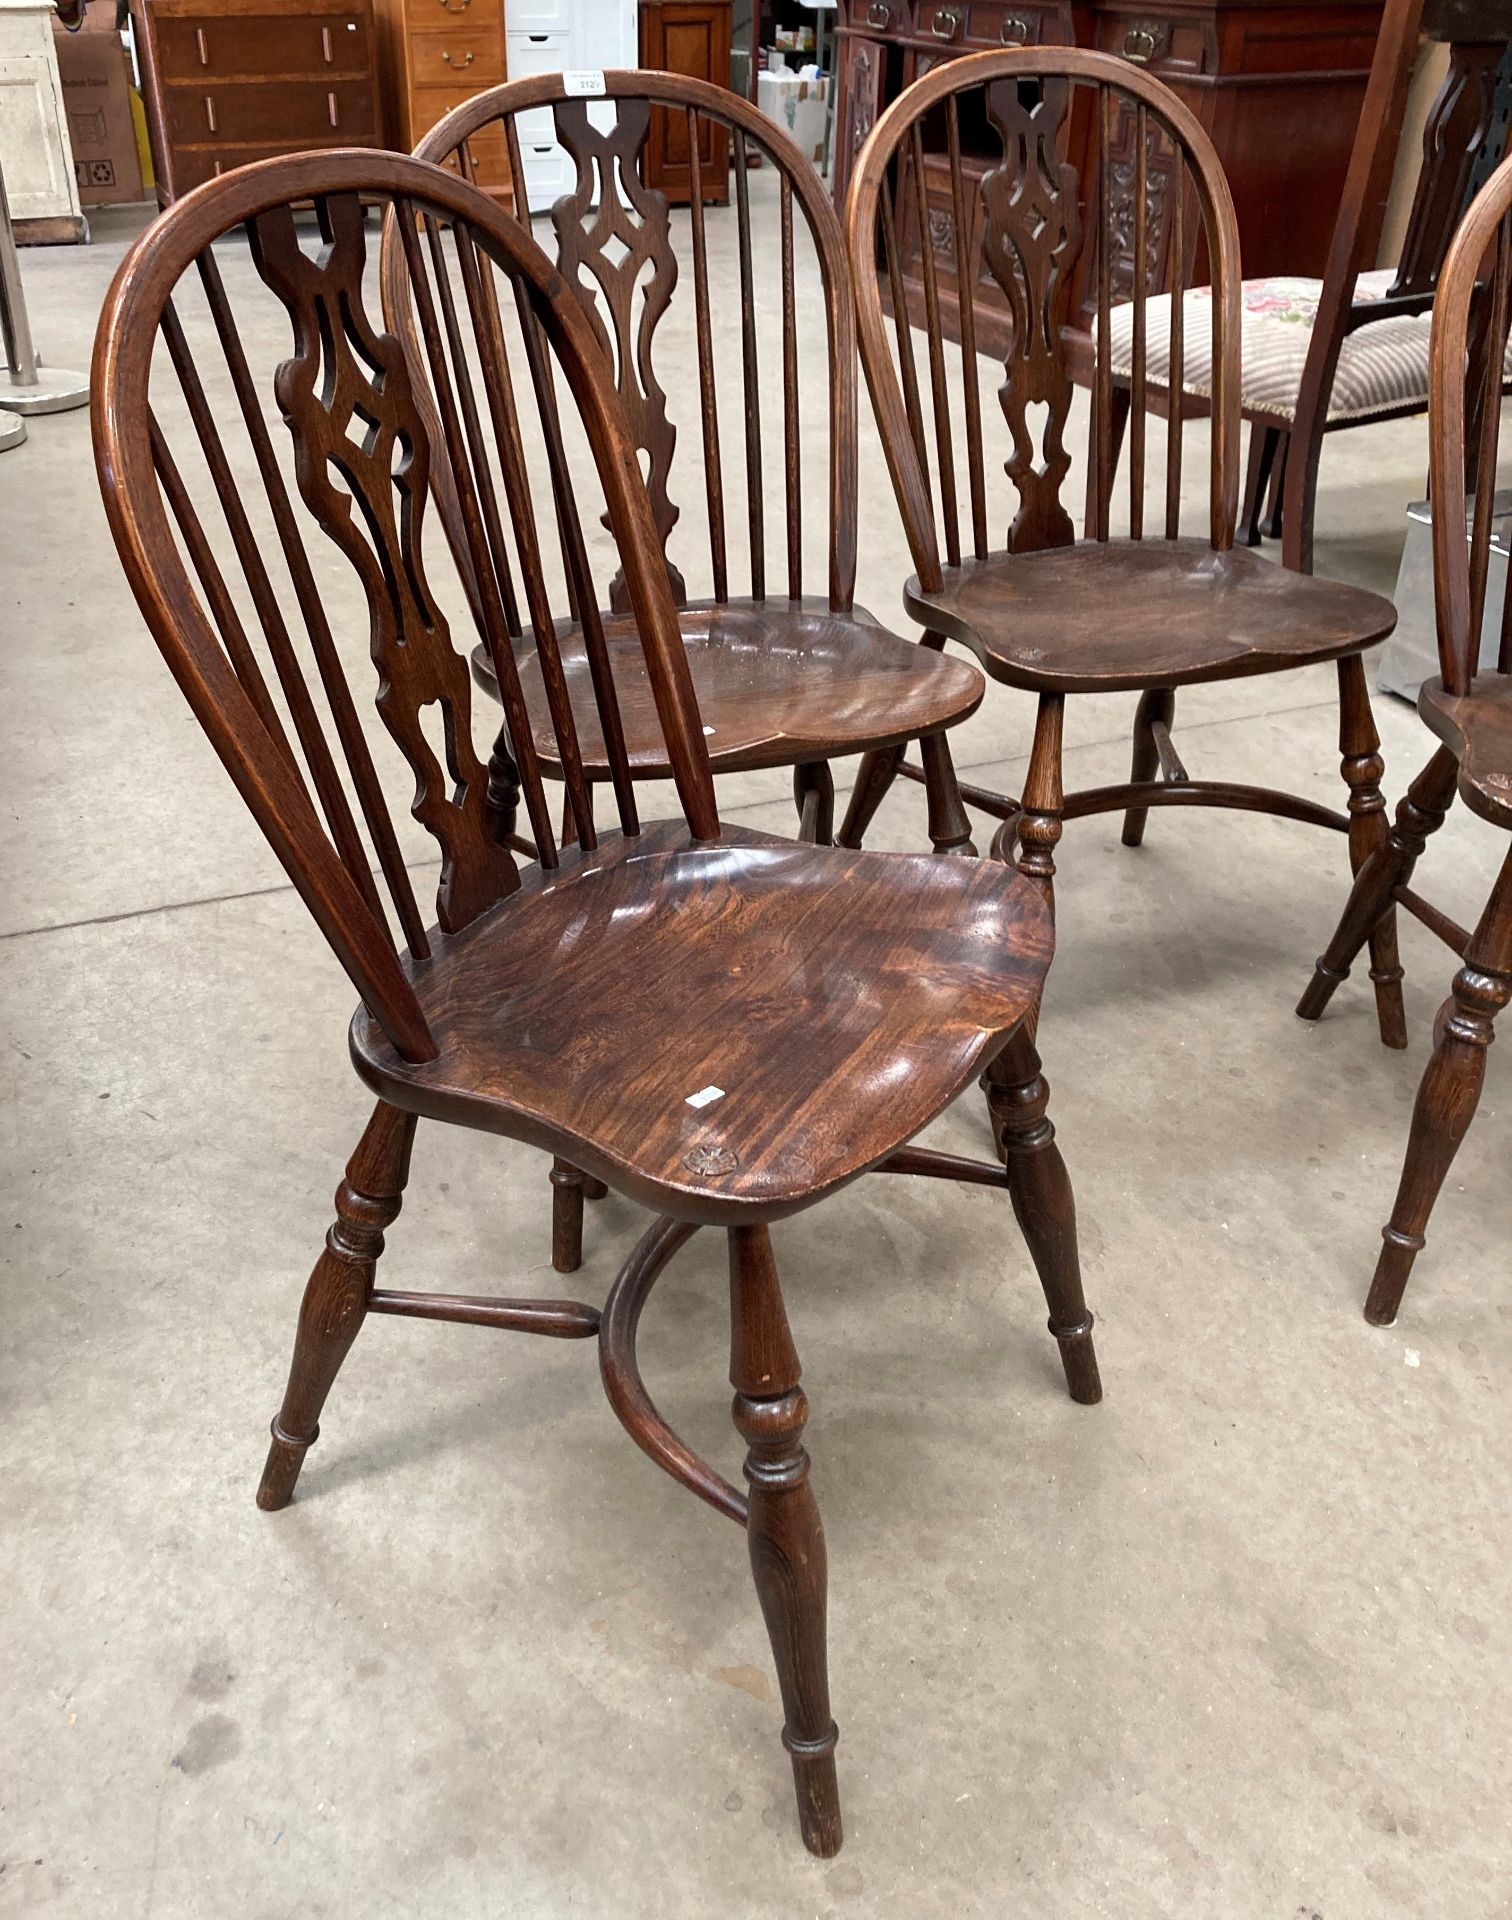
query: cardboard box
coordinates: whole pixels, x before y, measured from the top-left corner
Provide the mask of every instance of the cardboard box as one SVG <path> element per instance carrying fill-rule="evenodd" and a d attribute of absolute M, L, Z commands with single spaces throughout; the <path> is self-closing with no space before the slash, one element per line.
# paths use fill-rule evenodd
<path fill-rule="evenodd" d="M 822 164 L 827 115 L 829 79 L 824 75 L 805 77 L 788 70 L 781 73 L 761 72 L 757 79 L 757 104 L 761 111 L 787 130 L 802 152 L 817 166 Z"/>
<path fill-rule="evenodd" d="M 55 33 L 55 42 L 79 198 L 84 207 L 143 199 L 144 195 L 131 104 L 131 87 L 128 57 L 119 35 L 114 32 Z"/>

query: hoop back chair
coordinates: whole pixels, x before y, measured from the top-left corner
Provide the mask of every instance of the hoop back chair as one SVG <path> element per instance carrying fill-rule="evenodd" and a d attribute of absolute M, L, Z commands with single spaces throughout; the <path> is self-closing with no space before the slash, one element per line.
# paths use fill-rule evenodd
<path fill-rule="evenodd" d="M 1043 47 L 989 52 L 944 63 L 901 95 L 874 126 L 852 177 L 846 220 L 857 291 L 861 356 L 916 570 L 903 596 L 929 647 L 962 642 L 994 678 L 1039 696 L 1033 750 L 1021 798 L 963 786 L 965 800 L 1001 820 L 992 850 L 1050 889 L 1063 821 L 1122 808 L 1125 844 L 1140 845 L 1150 806 L 1199 805 L 1252 809 L 1348 832 L 1352 864 L 1362 862 L 1385 831 L 1378 747 L 1360 653 L 1391 632 L 1395 610 L 1377 595 L 1288 573 L 1235 545 L 1239 434 L 1238 243 L 1231 198 L 1209 138 L 1172 91 L 1127 62 L 1092 51 Z M 1340 663 L 1342 772 L 1349 789 L 1348 815 L 1301 796 L 1231 781 L 1191 779 L 1171 740 L 1178 686 L 1273 672 L 1329 659 Z M 1163 479 L 1148 480 L 1146 319 L 1152 275 L 1148 212 L 1157 178 L 1172 221 L 1171 257 L 1178 282 L 1194 229 L 1213 268 L 1214 393 L 1202 532 L 1182 534 L 1184 423 L 1178 409 L 1165 423 Z M 1088 537 L 1080 541 L 1063 494 L 1073 463 L 1065 438 L 1074 392 L 1068 329 L 1075 271 L 1084 245 L 1095 244 L 1099 338 L 1107 338 L 1112 314 L 1109 227 L 1131 206 L 1134 254 L 1134 394 L 1125 537 L 1113 537 L 1112 367 L 1103 355 L 1093 390 L 1093 479 Z M 1065 795 L 1062 775 L 1063 712 L 1068 693 L 1139 691 L 1130 783 Z M 954 259 L 944 260 L 922 230 L 925 370 L 919 370 L 899 269 L 898 223 L 912 207 L 923 223 L 926 194 L 915 190 L 929 145 L 949 156 Z M 1013 336 L 996 396 L 985 393 L 976 353 L 975 284 L 992 278 L 1010 303 Z M 1390 925 L 1374 935 L 1383 1029 L 1401 1035 L 1400 973 Z M 1017 506 L 1002 538 L 989 514 L 990 443 L 1007 428 L 1003 462 Z M 861 828 L 899 767 L 896 756 L 871 755 L 856 783 Z M 1091 120 L 1093 157 L 1087 178 L 1067 156 L 1074 118 Z M 1132 183 L 1117 187 L 1122 117 L 1133 119 Z M 945 275 L 959 313 L 958 346 L 946 340 L 941 315 Z M 1178 297 L 1171 352 L 1180 366 L 1183 336 Z M 968 176 L 974 176 L 979 215 L 969 218 Z"/>
<path fill-rule="evenodd" d="M 571 92 L 563 74 L 533 76 L 485 91 L 449 113 L 416 148 L 417 155 L 471 174 L 473 143 L 503 139 L 512 165 L 517 218 L 530 222 L 520 144 L 550 136 L 568 156 L 576 177 L 549 212 L 556 264 L 580 300 L 616 382 L 642 462 L 717 774 L 791 764 L 802 838 L 833 837 L 832 758 L 918 739 L 928 773 L 929 833 L 937 852 L 966 850 L 970 833 L 952 770 L 945 730 L 973 713 L 984 691 L 979 676 L 958 661 L 929 661 L 855 605 L 857 506 L 857 375 L 852 290 L 840 219 L 819 175 L 782 129 L 742 97 L 693 77 L 654 71 L 606 72 L 597 99 Z M 656 115 L 685 122 L 690 154 L 733 152 L 733 195 L 709 218 L 703 164 L 692 165 L 686 248 L 677 243 L 671 203 L 644 175 Z M 627 712 L 631 765 L 639 778 L 665 774 L 653 728 L 643 738 L 634 701 Z M 753 212 L 749 170 L 756 159 L 776 177 L 778 207 L 774 233 Z M 712 275 L 722 266 L 739 274 L 739 324 L 719 325 Z M 805 417 L 801 373 L 823 341 L 823 423 Z M 621 579 L 610 587 L 609 646 L 634 650 Z M 507 794 L 510 756 L 507 721 L 495 757 L 496 778 Z M 590 783 L 607 777 L 607 764 L 590 742 L 584 764 Z M 564 635 L 570 687 L 581 682 L 580 648 Z M 546 715 L 530 673 L 525 687 L 539 735 Z M 697 415 L 680 428 L 662 381 Z M 494 690 L 486 647 L 473 654 L 481 685 Z M 684 568 L 709 591 L 690 598 Z"/>
<path fill-rule="evenodd" d="M 348 1032 L 354 1068 L 379 1099 L 336 1194 L 336 1218 L 308 1284 L 257 1503 L 274 1510 L 289 1501 L 337 1371 L 370 1312 L 596 1340 L 607 1397 L 636 1443 L 676 1480 L 747 1531 L 754 1579 L 771 1634 L 806 1844 L 832 1854 L 841 1838 L 826 1671 L 824 1542 L 801 1436 L 808 1416 L 768 1227 L 871 1169 L 991 1185 L 1008 1193 L 1040 1273 L 1071 1394 L 1088 1402 L 1101 1393 L 1076 1255 L 1074 1208 L 1027 1019 L 1050 959 L 1053 928 L 1033 888 L 984 864 L 802 845 L 722 825 L 689 663 L 632 434 L 580 305 L 531 238 L 468 182 L 408 156 L 334 150 L 242 168 L 181 198 L 127 254 L 102 313 L 93 382 L 96 457 L 109 524 L 143 615 L 201 725 L 362 999 Z M 377 1286 L 377 1262 L 401 1203 L 419 1117 L 502 1135 L 560 1155 L 656 1213 L 604 1303 L 423 1294 Z M 672 1434 L 641 1385 L 634 1352 L 638 1320 L 659 1273 L 700 1224 L 729 1235 L 735 1424 L 748 1445 L 742 1492 Z M 523 867 L 496 812 L 472 737 L 471 679 L 441 606 L 446 553 L 427 541 L 429 482 L 445 463 L 512 738 L 536 856 Z M 613 541 L 596 543 L 602 565 L 618 561 L 681 813 L 657 825 L 640 821 L 616 657 L 608 647 L 578 496 L 595 475 Z M 587 804 L 580 700 L 568 699 L 541 525 L 559 512 L 617 819 L 600 829 Z M 576 840 L 557 844 L 504 606 L 507 592 L 528 608 Z M 985 1068 L 1007 1169 L 905 1144 Z M 390 217 L 406 264 L 424 369 L 377 320 L 364 202 Z M 403 766 L 414 816 L 441 856 L 434 908 L 421 907 L 380 768 Z M 587 449 L 572 495 L 535 471 L 556 427 L 581 431 Z M 549 417 L 529 406 L 541 365 L 553 370 Z M 294 224 L 302 203 L 313 202 L 318 232 Z"/>
<path fill-rule="evenodd" d="M 1486 618 L 1505 356 L 1512 313 L 1512 160 L 1499 166 L 1453 237 L 1434 303 L 1430 403 L 1430 468 L 1436 616 L 1441 674 L 1420 688 L 1419 714 L 1441 743 L 1404 798 L 1385 841 L 1359 873 L 1338 929 L 1297 1009 L 1304 1018 L 1318 1019 L 1370 932 L 1395 903 L 1404 906 L 1446 942 L 1463 960 L 1435 1024 L 1433 1053 L 1419 1087 L 1403 1173 L 1366 1304 L 1366 1318 L 1379 1326 L 1393 1323 L 1435 1202 L 1478 1104 L 1495 1017 L 1512 999 L 1512 848 L 1475 929 L 1464 929 L 1413 890 L 1410 882 L 1427 840 L 1441 825 L 1457 793 L 1473 813 L 1512 834 L 1512 595 L 1503 598 L 1496 670 L 1479 671 L 1480 641 Z"/>

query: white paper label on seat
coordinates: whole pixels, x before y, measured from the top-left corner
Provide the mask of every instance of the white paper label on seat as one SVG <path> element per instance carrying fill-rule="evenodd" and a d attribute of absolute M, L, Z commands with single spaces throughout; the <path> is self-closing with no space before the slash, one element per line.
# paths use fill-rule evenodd
<path fill-rule="evenodd" d="M 604 70 L 577 70 L 562 73 L 563 92 L 568 96 L 603 96 L 606 90 Z"/>
<path fill-rule="evenodd" d="M 726 1091 L 715 1085 L 711 1085 L 686 1098 L 685 1104 L 696 1109 L 701 1109 L 724 1097 Z"/>

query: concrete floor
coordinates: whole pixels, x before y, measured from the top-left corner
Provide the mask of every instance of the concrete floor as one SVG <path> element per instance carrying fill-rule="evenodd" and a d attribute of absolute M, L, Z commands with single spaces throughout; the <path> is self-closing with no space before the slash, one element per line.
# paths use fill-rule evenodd
<path fill-rule="evenodd" d="M 302 1286 L 368 1103 L 344 1059 L 350 989 L 256 836 L 139 624 L 97 505 L 85 415 L 36 421 L 26 448 L 0 458 L 0 820 L 5 1192 L 0 1914 L 169 1920 L 610 1916 L 1289 1920 L 1510 1920 L 1512 1675 L 1508 1063 L 1498 1056 L 1396 1329 L 1370 1330 L 1359 1312 L 1450 958 L 1416 926 L 1403 930 L 1412 1050 L 1386 1054 L 1360 980 L 1311 1028 L 1290 1010 L 1344 897 L 1341 842 L 1251 815 L 1157 814 L 1137 854 L 1107 818 L 1072 827 L 1061 850 L 1060 943 L 1041 1037 L 1080 1217 L 1107 1399 L 1090 1411 L 1065 1400 L 1034 1277 L 1000 1196 L 909 1181 L 865 1181 L 777 1233 L 813 1414 L 809 1435 L 830 1544 L 832 1669 L 848 1844 L 827 1866 L 800 1848 L 765 1637 L 736 1532 L 654 1471 L 608 1413 L 590 1350 L 463 1329 L 374 1321 L 347 1362 L 293 1508 L 270 1518 L 252 1503 Z M 385 1266 L 393 1286 L 549 1294 L 545 1163 L 523 1148 L 426 1128 Z M 1307 672 L 1184 695 L 1180 741 L 1189 765 L 1338 795 L 1332 674 Z M 722 1247 L 706 1234 L 672 1268 L 648 1314 L 642 1351 L 651 1388 L 689 1441 L 730 1469 Z M 1347 434 L 1327 450 L 1318 570 L 1389 589 L 1425 462 L 1422 424 Z M 35 328 L 52 359 L 81 366 L 129 222 L 111 221 L 93 248 L 24 256 Z M 894 620 L 906 561 L 869 419 L 863 424 L 861 598 Z M 956 744 L 972 779 L 1014 786 L 1029 742 L 1027 703 L 996 688 Z M 1423 877 L 1462 916 L 1477 912 L 1505 842 L 1455 816 Z M 1068 782 L 1122 777 L 1131 701 L 1074 706 Z M 643 1218 L 616 1197 L 591 1211 L 580 1297 L 599 1299 Z M 771 774 L 721 789 L 732 817 L 785 831 L 787 777 Z M 1391 798 L 1427 755 L 1414 713 L 1381 701 Z M 921 796 L 891 798 L 875 843 L 922 844 Z M 940 1144 L 980 1152 L 984 1128 L 973 1096 L 931 1130 Z"/>

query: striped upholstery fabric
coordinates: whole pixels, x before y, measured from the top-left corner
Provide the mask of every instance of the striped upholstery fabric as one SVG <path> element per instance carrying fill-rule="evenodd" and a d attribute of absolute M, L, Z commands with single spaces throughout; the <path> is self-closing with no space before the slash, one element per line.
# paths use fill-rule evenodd
<path fill-rule="evenodd" d="M 1244 409 L 1294 418 L 1304 363 L 1321 292 L 1321 281 L 1309 278 L 1279 277 L 1243 281 L 1241 317 L 1241 384 Z M 1344 337 L 1327 415 L 1330 421 L 1360 419 L 1404 405 L 1426 406 L 1429 376 L 1430 315 L 1426 313 L 1372 321 Z M 1183 388 L 1189 393 L 1212 397 L 1211 289 L 1189 289 L 1185 296 Z M 1148 379 L 1164 385 L 1169 363 L 1170 295 L 1162 295 L 1146 302 L 1146 362 Z M 1114 376 L 1128 381 L 1132 373 L 1132 305 L 1119 305 L 1110 315 Z M 1358 303 L 1384 298 L 1395 277 L 1394 268 L 1359 274 L 1354 295 Z"/>

